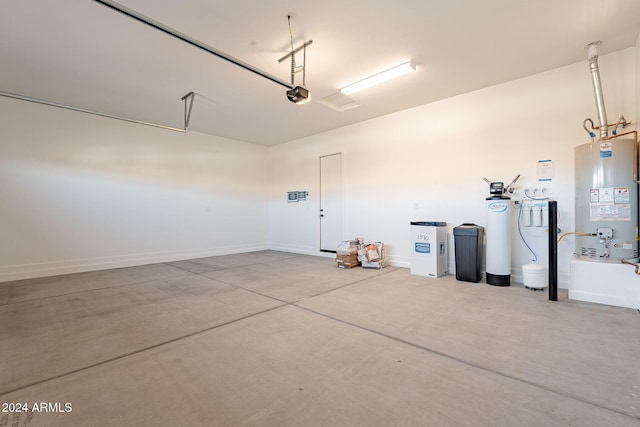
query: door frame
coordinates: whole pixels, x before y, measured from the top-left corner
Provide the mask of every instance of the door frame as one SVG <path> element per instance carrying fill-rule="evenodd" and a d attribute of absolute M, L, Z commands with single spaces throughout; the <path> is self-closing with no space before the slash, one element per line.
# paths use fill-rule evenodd
<path fill-rule="evenodd" d="M 340 201 L 340 235 L 343 236 L 344 224 L 344 190 L 343 192 L 344 184 L 344 157 L 342 152 L 335 152 L 329 154 L 318 156 L 318 165 L 319 169 L 318 172 L 319 182 L 318 186 L 319 190 L 318 221 L 318 247 L 320 252 L 329 253 L 335 253 L 335 250 L 322 249 L 322 171 L 322 159 L 328 157 L 339 155 L 340 157 L 340 169 L 339 173 L 340 183 L 340 193 L 339 197 Z"/>

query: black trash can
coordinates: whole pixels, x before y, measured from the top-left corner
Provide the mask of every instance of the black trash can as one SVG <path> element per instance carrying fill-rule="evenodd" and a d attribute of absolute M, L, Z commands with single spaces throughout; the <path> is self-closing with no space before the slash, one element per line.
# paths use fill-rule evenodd
<path fill-rule="evenodd" d="M 465 223 L 453 229 L 455 248 L 456 279 L 461 281 L 480 282 L 482 275 L 481 271 L 483 248 L 484 228 L 475 224 Z"/>

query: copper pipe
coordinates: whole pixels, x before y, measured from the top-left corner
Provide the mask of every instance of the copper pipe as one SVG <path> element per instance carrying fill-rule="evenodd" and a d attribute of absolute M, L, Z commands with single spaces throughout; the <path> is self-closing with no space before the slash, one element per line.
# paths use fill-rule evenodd
<path fill-rule="evenodd" d="M 605 140 L 613 139 L 626 135 L 632 134 L 637 134 L 637 131 L 630 131 L 624 133 L 610 136 L 606 138 L 603 139 Z"/>
<path fill-rule="evenodd" d="M 625 259 L 623 259 L 622 258 L 621 263 L 633 266 L 635 267 L 635 274 L 640 275 L 640 265 L 636 263 L 631 262 Z"/>
<path fill-rule="evenodd" d="M 616 122 L 616 123 L 606 125 L 609 127 L 615 127 L 615 126 L 620 124 L 620 122 Z M 597 125 L 592 125 L 592 129 L 595 130 L 599 129 L 601 127 Z M 629 124 L 631 124 L 631 122 L 627 122 L 625 126 Z M 592 120 L 590 119 L 586 119 L 590 121 Z"/>

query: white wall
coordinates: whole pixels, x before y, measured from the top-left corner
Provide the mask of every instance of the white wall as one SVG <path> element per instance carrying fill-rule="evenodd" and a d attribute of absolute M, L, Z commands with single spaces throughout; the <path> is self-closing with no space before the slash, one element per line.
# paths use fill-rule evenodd
<path fill-rule="evenodd" d="M 344 213 L 343 238 L 363 237 L 386 242 L 393 264 L 409 266 L 409 222 L 413 220 L 443 220 L 449 224 L 450 243 L 452 227 L 467 221 L 485 225 L 484 200 L 488 189 L 481 177 L 507 181 L 522 173 L 520 188 L 536 186 L 536 162 L 541 159 L 553 159 L 556 179 L 546 186 L 559 204 L 561 229 L 573 230 L 573 147 L 588 140 L 580 125 L 585 117 L 596 117 L 587 61 L 277 146 L 268 148 L 191 132 L 183 134 L 0 97 L 0 203 L 0 281 L 270 248 L 319 255 L 319 156 L 343 152 Z M 635 118 L 640 107 L 640 39 L 637 47 L 601 57 L 600 62 L 608 115 Z M 566 286 L 573 238 L 568 236 L 559 247 L 560 284 Z M 513 232 L 513 273 L 517 281 L 521 266 L 532 258 Z M 546 233 L 527 229 L 527 237 L 542 261 L 546 262 Z M 290 190 L 309 190 L 309 201 L 288 205 L 284 195 Z"/>
<path fill-rule="evenodd" d="M 485 225 L 484 201 L 489 189 L 482 177 L 509 182 L 518 174 L 522 175 L 518 187 L 547 187 L 552 198 L 558 201 L 559 225 L 564 232 L 574 229 L 573 147 L 590 141 L 581 125 L 586 117 L 598 118 L 586 59 L 580 63 L 484 89 L 274 147 L 269 150 L 270 203 L 269 239 L 271 248 L 305 253 L 319 253 L 319 156 L 339 152 L 343 153 L 343 237 L 382 241 L 387 243 L 391 262 L 396 265 L 409 266 L 410 247 L 409 222 L 413 220 L 447 221 L 452 242 L 452 227 L 467 222 Z M 635 47 L 600 57 L 600 65 L 607 110 L 610 117 L 636 117 L 635 80 Z M 573 236 L 561 241 L 559 249 L 559 286 L 568 286 L 568 262 L 574 247 Z M 514 280 L 521 278 L 521 265 L 531 262 L 531 257 L 514 230 L 512 263 Z M 542 262 L 547 263 L 547 236 L 543 230 L 528 230 L 527 237 Z M 556 167 L 553 182 L 542 185 L 537 182 L 536 169 L 537 161 L 550 158 Z M 308 202 L 293 204 L 286 203 L 285 193 L 292 190 L 309 190 Z M 454 266 L 453 251 L 450 251 L 450 267 Z"/>
<path fill-rule="evenodd" d="M 640 35 L 639 33 L 635 48 L 636 62 L 636 77 L 635 81 L 636 85 L 636 115 L 635 119 L 636 124 L 640 118 Z"/>
<path fill-rule="evenodd" d="M 184 134 L 6 98 L 0 98 L 0 116 L 2 120 L 0 143 L 0 281 L 7 280 L 264 249 L 268 247 L 268 222 L 266 147 L 190 132 Z"/>

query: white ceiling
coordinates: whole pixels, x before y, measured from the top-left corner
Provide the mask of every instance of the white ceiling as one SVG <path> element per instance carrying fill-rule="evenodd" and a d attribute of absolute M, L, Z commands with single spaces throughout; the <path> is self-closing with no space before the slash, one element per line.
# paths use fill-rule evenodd
<path fill-rule="evenodd" d="M 298 106 L 288 101 L 283 87 L 90 0 L 4 0 L 0 2 L 0 90 L 125 117 L 182 128 L 184 107 L 180 98 L 191 91 L 197 93 L 189 129 L 262 145 L 274 145 L 577 62 L 586 59 L 585 44 L 602 39 L 601 55 L 635 45 L 640 29 L 640 0 L 352 0 L 120 0 L 123 5 L 281 79 L 289 82 L 290 62 L 277 62 L 290 48 L 286 14 L 293 12 L 293 31 L 295 47 L 305 40 L 314 40 L 307 50 L 306 86 L 312 92 L 312 102 Z M 411 59 L 419 71 L 350 96 L 361 105 L 341 113 L 318 102 L 347 84 Z M 296 74 L 296 84 L 301 83 L 301 76 Z"/>

